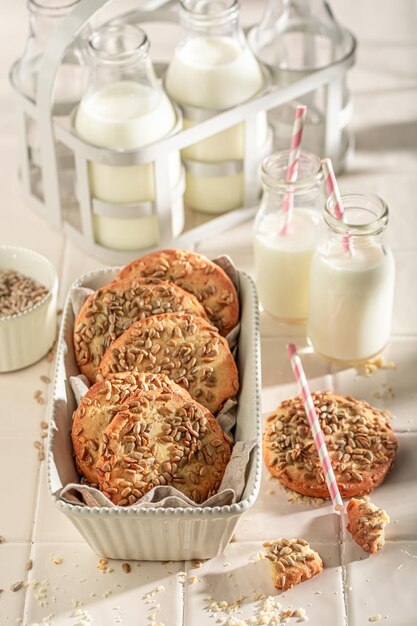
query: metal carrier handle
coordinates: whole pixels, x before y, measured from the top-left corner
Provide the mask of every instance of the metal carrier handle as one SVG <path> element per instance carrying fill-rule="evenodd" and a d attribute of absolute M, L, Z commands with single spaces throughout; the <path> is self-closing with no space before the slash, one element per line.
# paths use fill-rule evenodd
<path fill-rule="evenodd" d="M 62 227 L 62 215 L 55 136 L 74 150 L 77 174 L 87 180 L 88 176 L 85 158 L 77 160 L 77 145 L 92 161 L 124 165 L 154 162 L 155 194 L 160 244 L 177 246 L 192 245 L 204 236 L 229 228 L 253 216 L 257 199 L 258 154 L 252 148 L 251 138 L 255 136 L 257 113 L 270 110 L 327 84 L 327 98 L 329 103 L 340 97 L 340 85 L 345 73 L 354 63 L 356 41 L 352 34 L 352 50 L 337 63 L 319 70 L 287 86 L 278 88 L 273 86 L 265 93 L 231 109 L 222 112 L 190 128 L 171 135 L 138 150 L 113 151 L 84 143 L 74 132 L 56 123 L 52 115 L 54 85 L 58 70 L 67 49 L 75 40 L 92 16 L 109 4 L 113 0 L 82 0 L 64 20 L 47 46 L 42 58 L 39 71 L 36 103 L 37 119 L 42 139 L 41 154 L 45 206 L 43 213 L 55 226 Z M 244 123 L 244 207 L 219 216 L 204 224 L 184 233 L 173 241 L 171 225 L 171 191 L 166 183 L 169 178 L 169 154 L 184 148 L 242 122 Z M 83 234 L 75 236 L 79 244 L 105 260 L 112 258 L 115 263 L 123 263 L 135 256 L 135 251 L 129 252 L 112 251 L 95 244 L 92 229 L 92 199 L 87 207 L 80 206 Z M 168 8 L 177 4 L 172 0 L 148 0 L 141 10 L 128 12 L 110 21 L 134 23 L 154 21 L 178 22 L 177 14 Z M 325 146 L 332 145 L 329 131 Z"/>

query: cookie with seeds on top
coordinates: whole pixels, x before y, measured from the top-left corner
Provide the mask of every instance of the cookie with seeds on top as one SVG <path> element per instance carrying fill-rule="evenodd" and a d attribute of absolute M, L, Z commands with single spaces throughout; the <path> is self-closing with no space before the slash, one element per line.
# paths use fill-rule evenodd
<path fill-rule="evenodd" d="M 168 249 L 154 252 L 144 256 L 130 263 L 120 271 L 119 278 L 138 277 L 157 278 L 173 282 L 196 296 L 204 307 L 209 319 L 218 329 L 221 335 L 226 336 L 237 324 L 239 320 L 239 303 L 236 289 L 224 270 L 204 256 L 187 250 Z"/>
<path fill-rule="evenodd" d="M 178 393 L 183 393 L 185 398 L 190 399 L 189 394 L 181 387 L 165 376 L 148 373 L 123 372 L 111 375 L 106 379 L 95 384 L 89 389 L 73 414 L 73 421 L 71 434 L 75 459 L 78 470 L 90 484 L 96 484 L 98 480 L 96 469 L 96 463 L 100 448 L 100 439 L 104 430 L 112 420 L 123 404 L 130 396 L 140 390 L 151 390 L 160 389 L 167 392 L 174 390 Z"/>
<path fill-rule="evenodd" d="M 377 410 L 366 402 L 328 392 L 317 392 L 312 394 L 340 493 L 344 497 L 362 496 L 369 493 L 382 483 L 394 460 L 398 444 L 387 414 Z M 302 495 L 323 498 L 330 498 L 301 397 L 295 397 L 281 403 L 275 412 L 268 417 L 263 439 L 263 451 L 265 463 L 270 473 L 279 479 L 285 486 Z"/>
<path fill-rule="evenodd" d="M 375 505 L 362 499 L 352 499 L 347 506 L 348 523 L 347 527 L 356 543 L 365 551 L 373 555 L 385 545 L 385 536 L 384 529 L 390 522 L 390 518 L 384 510 L 380 509 Z"/>
<path fill-rule="evenodd" d="M 307 541 L 299 538 L 290 540 L 281 538 L 265 542 L 263 545 L 266 549 L 265 557 L 270 561 L 272 567 L 273 577 L 273 583 L 276 589 L 285 591 L 304 581 L 309 579 L 318 574 L 323 570 L 323 564 L 319 554 L 310 547 Z"/>
<path fill-rule="evenodd" d="M 190 398 L 186 399 L 184 395 L 171 390 L 154 390 L 149 392 L 139 391 L 129 399 L 104 431 L 97 464 L 99 487 L 114 504 L 122 506 L 133 504 L 152 488 L 161 485 L 173 486 L 196 503 L 201 503 L 218 491 L 227 464 L 231 457 L 230 444 L 211 412 Z"/>
<path fill-rule="evenodd" d="M 227 342 L 210 323 L 200 317 L 184 313 L 173 313 L 153 316 L 132 324 L 129 329 L 114 342 L 105 354 L 100 364 L 98 377 L 105 377 L 110 373 L 120 371 L 139 371 L 165 374 L 188 391 L 193 398 L 214 413 L 218 412 L 226 400 L 236 395 L 238 388 L 238 371 Z"/>
<path fill-rule="evenodd" d="M 79 313 L 74 325 L 74 344 L 76 360 L 81 371 L 91 382 L 95 382 L 99 364 L 105 352 L 114 340 L 118 337 L 136 321 L 157 314 L 179 311 L 186 311 L 207 319 L 205 311 L 203 307 L 194 296 L 175 284 L 154 279 L 127 278 L 113 282 L 99 289 L 86 300 Z"/>

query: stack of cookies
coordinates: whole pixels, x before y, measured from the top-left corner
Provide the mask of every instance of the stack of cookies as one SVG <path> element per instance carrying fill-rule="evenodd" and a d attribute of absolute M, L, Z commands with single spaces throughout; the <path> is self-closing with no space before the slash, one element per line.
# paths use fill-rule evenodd
<path fill-rule="evenodd" d="M 93 384 L 74 413 L 72 435 L 76 464 L 85 480 L 105 493 L 114 503 L 122 506 L 133 504 L 154 486 L 171 485 L 199 504 L 218 491 L 231 452 L 229 440 L 220 427 L 215 417 L 228 399 L 236 395 L 239 387 L 237 368 L 225 337 L 239 322 L 238 296 L 232 281 L 220 267 L 201 255 L 184 250 L 162 250 L 140 258 L 121 270 L 115 281 L 101 288 L 87 299 L 77 317 L 74 327 L 74 350 L 79 369 Z"/>

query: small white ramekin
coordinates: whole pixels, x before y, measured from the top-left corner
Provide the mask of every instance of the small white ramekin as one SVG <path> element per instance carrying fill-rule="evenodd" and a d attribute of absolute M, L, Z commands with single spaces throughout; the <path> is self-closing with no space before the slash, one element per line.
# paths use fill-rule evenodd
<path fill-rule="evenodd" d="M 12 246 L 0 246 L 0 270 L 13 269 L 39 282 L 49 290 L 49 294 L 40 302 L 26 311 L 7 317 L 0 317 L 0 372 L 8 372 L 20 369 L 30 365 L 42 358 L 53 345 L 56 335 L 58 277 L 54 267 L 50 261 L 33 250 Z"/>

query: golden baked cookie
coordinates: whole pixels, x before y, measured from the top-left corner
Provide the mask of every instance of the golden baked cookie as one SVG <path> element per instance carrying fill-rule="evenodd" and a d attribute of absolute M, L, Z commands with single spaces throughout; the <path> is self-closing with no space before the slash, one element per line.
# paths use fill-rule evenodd
<path fill-rule="evenodd" d="M 190 399 L 189 394 L 166 376 L 147 373 L 125 372 L 110 375 L 107 379 L 94 384 L 88 391 L 73 414 L 72 435 L 73 447 L 77 468 L 90 484 L 96 484 L 98 480 L 96 470 L 96 462 L 99 451 L 100 439 L 104 430 L 121 408 L 124 401 L 139 390 L 160 389 L 168 392 L 174 390 Z"/>
<path fill-rule="evenodd" d="M 128 370 L 166 374 L 177 383 L 189 391 L 190 395 L 213 413 L 218 412 L 226 400 L 238 392 L 238 371 L 233 357 L 226 341 L 210 323 L 199 317 L 185 313 L 172 313 L 150 317 L 132 324 L 129 329 L 114 342 L 105 354 L 100 364 L 98 377 L 106 377 L 109 373 Z"/>
<path fill-rule="evenodd" d="M 263 545 L 266 549 L 266 557 L 271 563 L 273 574 L 273 583 L 276 589 L 285 591 L 304 581 L 309 579 L 318 574 L 323 570 L 323 563 L 318 553 L 309 547 L 308 541 L 299 538 L 290 540 L 281 538 L 265 542 Z"/>
<path fill-rule="evenodd" d="M 149 490 L 157 485 L 171 485 L 197 503 L 201 503 L 218 491 L 227 464 L 230 458 L 230 445 L 213 415 L 198 403 L 180 393 L 160 389 L 146 392 L 139 391 L 129 399 L 103 432 L 97 466 L 100 489 L 117 505 L 123 506 L 133 504 Z"/>
<path fill-rule="evenodd" d="M 337 395 L 330 392 L 317 392 L 312 394 L 339 489 L 343 498 L 366 495 L 382 483 L 393 462 L 397 447 L 397 440 L 386 415 L 364 402 L 348 396 Z M 287 487 L 303 495 L 322 498 L 330 498 L 301 398 L 295 397 L 281 403 L 277 409 L 267 420 L 263 441 L 263 449 L 265 464 L 272 475 L 276 477 Z"/>
<path fill-rule="evenodd" d="M 355 542 L 365 551 L 374 554 L 385 545 L 385 536 L 384 529 L 390 522 L 390 518 L 384 510 L 380 509 L 372 503 L 361 499 L 352 499 L 347 506 L 348 523 L 347 528 L 350 532 Z"/>
<path fill-rule="evenodd" d="M 116 281 L 99 289 L 86 300 L 78 315 L 74 325 L 74 342 L 75 354 L 80 370 L 91 382 L 95 382 L 99 364 L 105 352 L 114 340 L 130 327 L 133 322 L 157 314 L 179 311 L 186 311 L 207 318 L 204 307 L 197 301 L 196 297 L 172 283 L 160 281 L 156 279 L 151 280 L 134 278 L 130 278 Z"/>
<path fill-rule="evenodd" d="M 225 272 L 217 265 L 202 255 L 185 250 L 168 249 L 154 252 L 139 258 L 122 269 L 119 274 L 119 278 L 134 277 L 157 278 L 173 282 L 195 295 L 204 307 L 210 320 L 224 337 L 235 327 L 239 320 L 239 304 L 236 290 L 232 282 Z"/>

